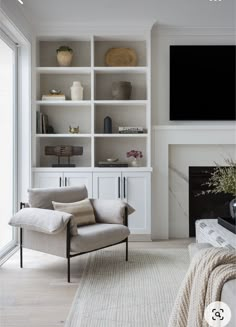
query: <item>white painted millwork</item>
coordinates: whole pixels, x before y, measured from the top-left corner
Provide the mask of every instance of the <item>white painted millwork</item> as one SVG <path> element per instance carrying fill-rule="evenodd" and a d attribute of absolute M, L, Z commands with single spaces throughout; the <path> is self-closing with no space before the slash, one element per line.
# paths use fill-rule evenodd
<path fill-rule="evenodd" d="M 32 186 L 39 188 L 55 187 L 72 186 L 78 186 L 84 184 L 86 187 L 88 191 L 88 197 L 91 198 L 92 196 L 92 173 L 64 172 L 57 172 L 51 171 L 53 172 L 40 172 L 34 173 L 34 185 Z"/>
<path fill-rule="evenodd" d="M 114 172 L 115 173 L 109 172 L 111 173 L 93 173 L 93 197 L 103 199 L 121 199 L 125 201 L 135 208 L 135 212 L 129 217 L 129 228 L 133 234 L 150 234 L 150 228 L 151 220 L 150 222 L 151 212 L 151 194 L 150 190 L 151 186 L 151 178 L 150 173 L 133 172 L 124 172 L 120 173 Z"/>
<path fill-rule="evenodd" d="M 36 83 L 35 98 L 32 116 L 32 145 L 33 187 L 49 187 L 86 185 L 89 198 L 110 199 L 123 199 L 135 208 L 135 213 L 130 216 L 129 225 L 133 235 L 138 234 L 140 239 L 150 240 L 151 210 L 150 196 L 151 155 L 151 59 L 151 52 L 150 31 L 146 30 L 138 35 L 132 32 L 123 36 L 115 33 L 114 35 L 92 34 L 80 37 L 75 34 L 67 38 L 56 36 L 39 37 L 36 41 L 36 57 L 34 71 Z M 52 164 L 57 162 L 57 158 L 53 156 L 45 156 L 45 147 L 49 145 L 64 145 L 83 146 L 83 155 L 71 157 L 71 163 L 75 164 L 74 168 L 61 167 L 52 169 Z M 104 61 L 107 50 L 116 47 L 129 47 L 135 49 L 138 59 L 136 67 L 107 67 Z M 130 162 L 132 158 L 127 158 L 126 153 L 131 150 L 142 151 L 143 157 L 140 161 L 140 167 L 98 167 L 98 161 L 104 161 L 108 158 L 118 158 L 120 162 Z M 130 81 L 132 85 L 131 100 L 113 100 L 111 91 L 112 83 L 117 81 Z M 63 44 L 70 46 L 74 51 L 72 67 L 58 67 L 56 56 L 56 49 Z M 48 134 L 37 133 L 36 126 L 36 120 L 37 112 L 48 116 L 49 125 L 53 125 L 54 133 Z M 74 81 L 80 81 L 84 89 L 84 98 L 80 101 L 71 101 L 70 88 Z M 48 93 L 50 89 L 59 89 L 66 95 L 66 101 L 56 100 L 42 101 L 42 95 Z M 144 127 L 144 134 L 118 134 L 118 126 Z M 104 134 L 104 119 L 108 115 L 112 120 L 112 134 Z M 69 126 L 79 126 L 80 134 L 69 134 Z"/>

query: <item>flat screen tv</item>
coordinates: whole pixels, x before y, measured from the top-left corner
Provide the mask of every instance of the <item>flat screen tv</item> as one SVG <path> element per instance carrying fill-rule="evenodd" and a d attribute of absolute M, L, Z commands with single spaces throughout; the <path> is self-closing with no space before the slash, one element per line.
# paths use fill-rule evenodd
<path fill-rule="evenodd" d="M 236 46 L 232 45 L 194 46 L 172 45 L 170 49 L 170 120 L 187 120 L 191 121 L 214 120 L 236 120 L 235 95 L 235 74 Z"/>

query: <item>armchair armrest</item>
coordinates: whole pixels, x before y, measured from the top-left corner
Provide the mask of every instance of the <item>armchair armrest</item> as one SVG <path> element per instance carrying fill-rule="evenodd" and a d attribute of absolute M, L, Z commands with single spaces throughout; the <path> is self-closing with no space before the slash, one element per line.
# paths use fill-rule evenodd
<path fill-rule="evenodd" d="M 45 209 L 35 208 L 24 208 L 19 211 L 10 219 L 9 224 L 11 226 L 24 228 L 29 230 L 33 230 L 38 232 L 42 232 L 48 234 L 56 234 L 63 230 L 67 224 L 73 217 L 72 215 L 67 213 L 58 211 Z"/>
<path fill-rule="evenodd" d="M 129 205 L 123 201 L 121 200 L 111 200 L 95 199 L 91 199 L 91 203 L 92 203 L 95 215 L 96 221 L 98 223 L 122 224 L 128 225 L 127 219 L 128 215 L 133 213 L 136 210 Z"/>

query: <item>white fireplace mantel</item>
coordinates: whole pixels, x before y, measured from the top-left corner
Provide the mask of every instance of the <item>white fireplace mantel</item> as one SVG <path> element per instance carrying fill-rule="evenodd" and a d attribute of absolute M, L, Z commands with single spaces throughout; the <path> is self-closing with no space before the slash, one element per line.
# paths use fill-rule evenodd
<path fill-rule="evenodd" d="M 168 125 L 153 126 L 153 141 L 152 145 L 153 149 L 153 160 L 152 164 L 153 168 L 152 191 L 153 198 L 152 199 L 153 206 L 152 207 L 152 239 L 169 239 L 169 158 L 169 150 L 171 145 L 235 145 L 235 155 L 236 153 L 236 124 L 232 123 L 227 123 L 223 125 Z"/>

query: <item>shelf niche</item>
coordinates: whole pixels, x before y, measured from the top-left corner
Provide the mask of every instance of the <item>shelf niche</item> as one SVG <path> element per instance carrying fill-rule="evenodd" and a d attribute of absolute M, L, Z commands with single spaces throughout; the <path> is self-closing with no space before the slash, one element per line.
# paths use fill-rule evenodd
<path fill-rule="evenodd" d="M 146 167 L 147 165 L 146 138 L 129 138 L 128 136 L 121 138 L 95 138 L 95 166 L 98 166 L 98 161 L 105 161 L 109 158 L 117 158 L 121 162 L 125 162 L 129 163 L 135 158 L 127 158 L 125 154 L 129 151 L 134 150 L 142 151 L 143 155 L 143 159 L 139 159 L 140 167 Z"/>
<path fill-rule="evenodd" d="M 38 167 L 52 167 L 52 164 L 56 164 L 57 162 L 57 157 L 55 156 L 49 156 L 44 154 L 45 148 L 45 146 L 69 145 L 76 146 L 83 146 L 83 155 L 79 156 L 72 156 L 70 160 L 71 163 L 76 165 L 76 167 L 91 167 L 91 140 L 88 136 L 88 138 L 49 138 L 43 138 L 39 140 L 38 141 L 38 151 L 40 151 L 40 158 L 38 163 Z M 61 163 L 67 163 L 67 158 L 61 158 Z"/>
<path fill-rule="evenodd" d="M 118 133 L 118 127 L 145 127 L 145 133 L 147 132 L 146 113 L 145 106 L 127 106 L 129 105 L 123 106 L 111 106 L 113 105 L 108 106 L 96 105 L 95 108 L 95 133 L 97 134 L 104 133 L 104 117 L 109 116 L 112 120 L 112 133 Z"/>
<path fill-rule="evenodd" d="M 146 42 L 137 40 L 138 41 L 124 40 L 121 41 L 117 40 L 110 40 L 100 39 L 98 38 L 95 42 L 95 66 L 100 67 L 104 67 L 106 66 L 105 61 L 105 56 L 107 51 L 112 48 L 130 48 L 135 50 L 137 57 L 137 67 L 147 66 L 146 51 Z"/>
<path fill-rule="evenodd" d="M 61 41 L 40 41 L 39 44 L 38 58 L 37 62 L 39 67 L 59 67 L 57 60 L 57 51 L 56 51 L 59 47 L 63 45 L 68 46 L 73 49 L 72 67 L 91 67 L 91 48 L 90 44 L 91 44 L 89 40 L 85 41 L 84 40 L 78 41 L 73 41 L 63 40 Z"/>

